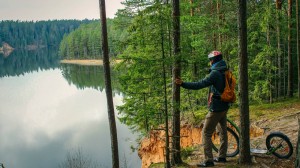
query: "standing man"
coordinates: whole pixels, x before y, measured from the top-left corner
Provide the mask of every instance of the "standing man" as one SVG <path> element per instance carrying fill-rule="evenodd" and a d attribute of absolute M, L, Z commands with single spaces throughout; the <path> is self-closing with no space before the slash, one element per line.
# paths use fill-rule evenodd
<path fill-rule="evenodd" d="M 202 134 L 203 138 L 204 149 L 205 161 L 196 165 L 199 167 L 210 167 L 214 166 L 214 162 L 226 162 L 226 156 L 228 143 L 226 118 L 227 112 L 229 108 L 229 103 L 221 101 L 220 97 L 225 87 L 225 72 L 227 68 L 226 62 L 222 59 L 222 53 L 218 51 L 212 51 L 208 56 L 209 61 L 211 66 L 209 75 L 203 79 L 197 82 L 184 82 L 180 79 L 176 79 L 175 82 L 179 85 L 186 89 L 198 90 L 209 86 L 208 105 L 209 112 L 206 116 Z M 220 133 L 220 139 L 221 145 L 219 151 L 219 157 L 213 158 L 212 149 L 212 135 L 218 123 L 219 123 L 221 128 Z"/>

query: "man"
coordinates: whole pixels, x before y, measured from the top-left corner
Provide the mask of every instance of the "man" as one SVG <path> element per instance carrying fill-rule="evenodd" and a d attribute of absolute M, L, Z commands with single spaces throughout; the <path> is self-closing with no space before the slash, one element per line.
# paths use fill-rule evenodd
<path fill-rule="evenodd" d="M 222 53 L 218 51 L 212 51 L 208 56 L 209 61 L 211 66 L 209 75 L 203 79 L 197 82 L 184 82 L 180 79 L 176 79 L 175 82 L 179 85 L 186 89 L 198 90 L 206 87 L 210 87 L 209 89 L 208 104 L 209 111 L 205 119 L 205 120 L 202 134 L 203 138 L 205 161 L 196 165 L 199 167 L 210 167 L 214 166 L 214 162 L 226 162 L 227 144 L 228 146 L 226 117 L 229 107 L 229 103 L 221 101 L 220 96 L 223 91 L 225 87 L 225 71 L 227 70 L 227 66 L 225 62 L 222 57 Z M 218 123 L 220 124 L 220 140 L 221 144 L 219 152 L 219 157 L 213 158 L 212 149 L 212 142 L 211 138 L 214 131 Z"/>

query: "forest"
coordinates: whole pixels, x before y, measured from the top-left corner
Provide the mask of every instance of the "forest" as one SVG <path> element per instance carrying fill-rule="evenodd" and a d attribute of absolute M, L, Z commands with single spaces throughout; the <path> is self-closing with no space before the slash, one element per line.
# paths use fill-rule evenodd
<path fill-rule="evenodd" d="M 11 46 L 16 49 L 20 49 L 35 50 L 39 48 L 43 48 L 53 46 L 59 46 L 60 43 L 64 35 L 69 33 L 73 31 L 79 27 L 83 23 L 88 23 L 94 20 L 59 20 L 37 21 L 24 21 L 2 20 L 0 23 L 0 48 L 3 42 L 7 43 Z"/>
<path fill-rule="evenodd" d="M 162 124 L 166 124 L 164 117 L 169 116 L 175 118 L 171 110 L 178 108 L 173 103 L 174 94 L 174 65 L 180 68 L 180 77 L 185 81 L 197 81 L 205 77 L 209 73 L 208 53 L 213 50 L 221 51 L 227 64 L 239 81 L 239 54 L 240 45 L 239 40 L 238 5 L 236 1 L 211 0 L 186 0 L 180 1 L 180 16 L 174 19 L 173 3 L 168 0 L 128 0 L 123 2 L 125 8 L 117 11 L 115 18 L 107 20 L 109 53 L 111 59 L 118 59 L 123 61 L 113 68 L 118 80 L 123 97 L 123 104 L 118 107 L 119 119 L 134 130 L 146 134 L 152 129 L 156 129 Z M 247 0 L 247 23 L 248 87 L 247 91 L 241 90 L 240 85 L 236 87 L 237 96 L 244 92 L 249 93 L 249 103 L 254 104 L 278 102 L 300 94 L 300 86 L 298 82 L 300 78 L 299 46 L 299 18 L 298 5 L 295 1 L 269 0 Z M 46 46 L 59 45 L 59 53 L 62 59 L 102 59 L 101 36 L 101 25 L 99 20 L 71 21 L 52 21 L 32 22 L 4 21 L 0 22 L 0 42 L 6 42 L 15 48 L 25 48 L 29 49 L 31 45 L 42 47 Z M 196 91 L 192 91 L 181 89 L 180 98 L 180 110 L 181 114 L 192 113 L 196 120 L 202 118 L 206 112 L 208 90 L 204 89 Z M 81 84 L 86 79 L 91 78 L 95 81 L 103 81 L 94 76 L 88 76 L 92 73 L 85 73 L 75 81 Z M 77 77 L 71 76 L 77 69 L 64 66 L 64 75 L 68 76 L 70 82 Z M 178 41 L 172 40 L 180 33 Z M 176 25 L 175 19 L 180 20 L 180 25 Z M 180 28 L 178 32 L 173 31 L 175 27 Z M 98 87 L 98 85 L 91 84 L 90 87 Z M 239 100 L 233 106 L 239 106 Z"/>
<path fill-rule="evenodd" d="M 151 127 L 157 125 L 160 121 L 155 118 L 146 116 L 160 115 L 164 106 L 163 100 L 165 96 L 170 102 L 171 92 L 172 66 L 175 60 L 172 54 L 172 4 L 167 1 L 147 1 L 132 0 L 124 2 L 125 8 L 118 11 L 114 19 L 108 19 L 108 36 L 110 56 L 114 58 L 123 59 L 122 63 L 117 67 L 120 73 L 120 83 L 123 87 L 125 105 L 118 107 L 122 114 L 121 120 L 139 130 L 146 130 Z M 247 7 L 248 13 L 247 17 L 248 33 L 249 77 L 249 95 L 250 103 L 274 102 L 292 96 L 297 92 L 297 34 L 295 5 L 288 5 L 288 3 L 277 3 L 271 0 L 263 1 L 249 0 Z M 238 76 L 238 47 L 237 5 L 235 1 L 209 0 L 211 1 L 186 0 L 180 2 L 180 36 L 181 78 L 186 81 L 196 81 L 202 78 L 207 74 L 209 69 L 207 55 L 211 50 L 221 50 L 230 69 L 234 71 L 235 76 Z M 63 39 L 60 45 L 60 55 L 67 59 L 83 59 L 102 58 L 101 52 L 100 25 L 97 21 L 82 25 Z M 205 107 L 207 90 L 193 91 L 182 90 L 182 101 L 181 106 L 184 111 L 196 110 Z M 165 84 L 167 95 L 163 95 Z M 166 78 L 166 84 L 163 83 Z"/>
<path fill-rule="evenodd" d="M 168 0 L 162 1 L 149 1 L 132 0 L 123 2 L 126 7 L 118 11 L 114 19 L 107 19 L 109 50 L 111 58 L 124 60 L 116 68 L 124 97 L 124 105 L 119 106 L 122 121 L 137 130 L 144 131 L 161 123 L 161 116 L 165 109 L 165 105 L 163 100 L 167 99 L 168 109 L 171 109 L 172 87 L 172 67 L 174 63 L 172 35 L 172 5 Z M 263 1 L 249 0 L 247 6 L 248 44 L 249 66 L 249 99 L 251 104 L 279 101 L 288 97 L 292 97 L 298 92 L 297 57 L 298 46 L 297 32 L 296 5 L 269 0 Z M 238 76 L 238 45 L 237 6 L 236 1 L 211 0 L 207 1 L 193 0 L 180 2 L 180 44 L 181 78 L 185 81 L 196 81 L 206 76 L 209 68 L 207 54 L 212 50 L 220 50 L 231 70 Z M 100 25 L 99 20 L 52 20 L 47 21 L 28 22 L 16 21 L 0 21 L 0 43 L 5 42 L 17 49 L 29 49 L 33 46 L 40 47 L 59 46 L 59 54 L 64 59 L 102 59 Z M 193 111 L 205 108 L 207 90 L 194 91 L 182 90 L 181 95 L 182 99 L 181 106 L 182 111 Z"/>
<path fill-rule="evenodd" d="M 80 27 L 69 34 L 64 36 L 60 44 L 59 54 L 65 59 L 97 59 L 102 58 L 101 40 L 100 23 L 98 20 L 93 22 L 80 25 Z M 126 38 L 126 31 L 121 27 L 117 27 L 116 20 L 118 19 L 107 19 L 107 23 L 109 31 L 109 50 L 111 57 L 115 57 L 123 51 L 118 48 L 120 44 L 122 38 Z"/>

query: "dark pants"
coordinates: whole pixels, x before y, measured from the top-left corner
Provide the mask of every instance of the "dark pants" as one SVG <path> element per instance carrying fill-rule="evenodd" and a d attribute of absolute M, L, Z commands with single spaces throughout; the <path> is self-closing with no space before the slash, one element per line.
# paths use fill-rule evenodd
<path fill-rule="evenodd" d="M 226 119 L 227 111 L 223 111 L 225 112 L 208 112 L 208 114 L 206 116 L 202 134 L 203 135 L 204 153 L 206 162 L 207 161 L 213 161 L 212 144 L 212 135 L 216 127 L 218 123 L 220 127 L 219 131 L 220 139 L 220 141 L 221 145 L 219 151 L 219 157 L 226 158 L 227 148 L 228 144 L 227 129 L 227 121 Z"/>

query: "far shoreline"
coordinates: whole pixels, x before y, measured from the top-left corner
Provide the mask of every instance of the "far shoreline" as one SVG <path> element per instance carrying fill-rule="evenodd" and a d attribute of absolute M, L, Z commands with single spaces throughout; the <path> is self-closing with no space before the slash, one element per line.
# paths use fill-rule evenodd
<path fill-rule="evenodd" d="M 69 60 L 63 59 L 65 60 L 60 60 L 60 63 L 65 64 L 74 64 L 79 65 L 94 66 L 99 66 L 103 65 L 103 60 L 96 59 L 80 60 L 75 59 Z M 110 62 L 113 64 L 118 63 L 122 60 L 114 60 Z"/>

